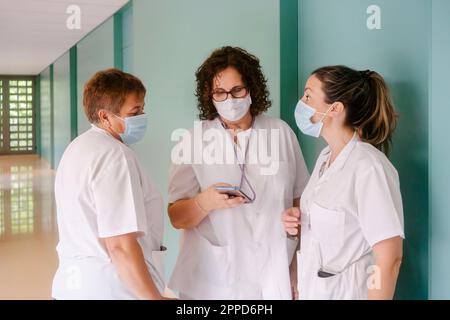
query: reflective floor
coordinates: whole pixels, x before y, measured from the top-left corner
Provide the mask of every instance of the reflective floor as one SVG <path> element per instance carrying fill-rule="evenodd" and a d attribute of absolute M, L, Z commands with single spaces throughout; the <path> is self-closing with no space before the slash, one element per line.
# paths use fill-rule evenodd
<path fill-rule="evenodd" d="M 0 299 L 50 299 L 52 278 L 57 266 L 57 258 L 55 248 L 57 241 L 57 231 L 53 191 L 54 171 L 50 169 L 48 163 L 33 155 L 25 156 L 0 156 Z"/>

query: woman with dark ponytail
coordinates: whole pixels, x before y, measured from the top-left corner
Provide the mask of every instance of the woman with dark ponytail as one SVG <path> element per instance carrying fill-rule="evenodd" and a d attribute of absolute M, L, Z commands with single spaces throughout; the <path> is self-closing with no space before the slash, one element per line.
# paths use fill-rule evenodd
<path fill-rule="evenodd" d="M 402 257 L 404 233 L 403 212 L 398 173 L 387 158 L 397 118 L 387 86 L 381 75 L 373 71 L 357 71 L 344 66 L 322 67 L 313 72 L 306 84 L 304 94 L 295 111 L 296 124 L 304 134 L 316 137 L 321 136 L 329 145 L 321 152 L 309 182 L 302 195 L 300 208 L 290 208 L 283 213 L 283 222 L 289 237 L 300 235 L 301 239 L 297 258 L 291 267 L 291 275 L 297 275 L 299 299 L 393 299 Z"/>

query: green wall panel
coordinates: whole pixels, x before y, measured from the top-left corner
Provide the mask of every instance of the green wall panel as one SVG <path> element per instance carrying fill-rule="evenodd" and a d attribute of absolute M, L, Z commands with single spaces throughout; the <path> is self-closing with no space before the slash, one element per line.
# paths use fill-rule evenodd
<path fill-rule="evenodd" d="M 70 120 L 71 140 L 75 139 L 78 134 L 78 115 L 77 110 L 78 106 L 77 77 L 77 49 L 76 45 L 71 48 L 69 52 L 70 56 L 70 73 L 69 77 L 70 77 L 69 81 L 70 85 Z"/>
<path fill-rule="evenodd" d="M 280 70 L 281 68 L 280 77 L 280 115 L 283 120 L 285 120 L 298 135 L 298 130 L 295 121 L 294 113 L 291 106 L 295 106 L 300 96 L 299 91 L 298 64 L 299 57 L 298 44 L 298 0 L 280 0 L 280 7 Z"/>
<path fill-rule="evenodd" d="M 71 141 L 71 114 L 70 103 L 71 99 L 70 92 L 70 53 L 68 52 L 60 57 L 54 64 L 54 109 L 54 146 L 55 168 L 57 168 L 60 160 L 65 149 Z"/>
<path fill-rule="evenodd" d="M 130 5 L 128 5 L 123 9 L 122 16 L 122 47 L 123 70 L 132 73 L 133 71 L 134 59 L 133 48 L 134 41 L 133 36 L 133 7 L 130 1 Z"/>
<path fill-rule="evenodd" d="M 397 292 L 397 298 L 421 299 L 428 297 L 428 104 L 429 94 L 428 90 L 429 44 L 431 6 L 429 1 L 419 0 L 377 0 L 376 2 L 367 0 L 299 0 L 299 91 L 303 92 L 304 85 L 309 75 L 314 69 L 325 65 L 344 64 L 357 69 L 372 69 L 382 73 L 391 88 L 395 104 L 400 115 L 400 123 L 395 135 L 391 160 L 399 172 L 404 206 L 406 239 L 404 249 L 404 259 Z M 309 168 L 313 168 L 317 155 L 324 145 L 321 141 L 300 135 L 300 140 Z M 376 3 L 381 9 L 382 30 L 368 30 L 366 23 L 368 17 L 367 8 Z M 291 105 L 291 113 L 296 105 Z"/>
<path fill-rule="evenodd" d="M 273 106 L 268 114 L 282 117 L 298 133 L 293 115 L 296 102 L 302 94 L 304 83 L 313 69 L 324 65 L 345 64 L 358 69 L 371 69 L 381 72 L 390 86 L 400 118 L 391 159 L 400 174 L 405 216 L 405 255 L 396 298 L 420 299 L 429 297 L 435 299 L 450 298 L 450 276 L 446 275 L 450 267 L 450 221 L 448 193 L 450 189 L 449 169 L 450 157 L 446 119 L 450 116 L 448 97 L 450 66 L 450 18 L 450 2 L 446 0 L 339 0 L 231 0 L 226 2 L 215 0 L 135 0 L 106 21 L 39 75 L 37 120 L 40 139 L 38 145 L 43 158 L 56 165 L 69 141 L 89 128 L 82 105 L 84 83 L 97 71 L 115 66 L 134 73 L 142 79 L 148 90 L 146 105 L 150 118 L 149 131 L 144 141 L 133 147 L 166 200 L 171 147 L 170 136 L 174 128 L 191 128 L 197 115 L 194 72 L 213 49 L 225 45 L 241 46 L 258 55 L 268 78 Z M 308 167 L 312 169 L 318 154 L 325 144 L 321 141 L 298 134 Z M 166 242 L 169 248 L 167 276 L 171 273 L 178 251 L 178 234 L 166 219 Z M 374 4 L 381 7 L 381 30 L 369 30 L 366 25 L 368 6 Z"/>
<path fill-rule="evenodd" d="M 450 82 L 449 78 L 450 72 L 450 0 L 432 0 L 432 35 L 431 48 L 432 52 L 431 69 L 431 74 L 430 144 L 430 248 L 430 299 L 450 299 L 450 277 L 449 273 L 450 267 L 450 200 L 449 196 L 450 186 L 450 148 L 448 124 L 450 116 L 450 103 L 449 96 Z"/>
<path fill-rule="evenodd" d="M 36 132 L 36 153 L 40 156 L 42 156 L 42 148 L 41 127 L 41 76 L 40 74 L 36 76 L 36 80 L 35 101 L 36 110 L 35 114 Z"/>
<path fill-rule="evenodd" d="M 271 0 L 232 0 L 228 1 L 208 0 L 173 0 L 169 1 L 153 0 L 134 0 L 133 5 L 134 37 L 133 41 L 134 61 L 133 70 L 144 82 L 148 90 L 146 109 L 150 116 L 148 133 L 145 139 L 134 147 L 142 162 L 149 171 L 166 201 L 168 174 L 172 144 L 170 140 L 172 131 L 177 128 L 192 128 L 197 115 L 196 101 L 194 95 L 195 85 L 195 71 L 214 49 L 225 45 L 240 46 L 257 55 L 260 59 L 269 83 L 273 105 L 270 114 L 279 117 L 280 82 L 279 27 L 279 2 Z M 170 224 L 166 216 L 166 227 L 165 240 L 169 248 L 166 275 L 170 275 L 178 252 L 178 234 Z"/>
<path fill-rule="evenodd" d="M 51 96 L 50 68 L 50 67 L 41 72 L 39 79 L 40 79 L 40 126 L 41 148 L 41 154 L 42 158 L 46 160 L 50 165 L 52 161 L 52 130 L 51 119 L 52 115 Z"/>
<path fill-rule="evenodd" d="M 114 55 L 113 18 L 110 18 L 92 32 L 77 44 L 77 68 L 78 114 L 77 120 L 78 124 L 78 135 L 89 129 L 90 125 L 84 113 L 82 100 L 84 87 L 85 83 L 98 71 L 109 68 L 114 67 Z"/>

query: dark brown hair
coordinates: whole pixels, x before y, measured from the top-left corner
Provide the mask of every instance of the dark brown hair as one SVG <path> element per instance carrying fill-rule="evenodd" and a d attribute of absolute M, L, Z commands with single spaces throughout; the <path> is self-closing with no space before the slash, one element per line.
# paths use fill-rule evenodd
<path fill-rule="evenodd" d="M 346 109 L 346 119 L 347 125 L 355 129 L 359 134 L 362 140 L 371 144 L 386 154 L 389 153 L 392 136 L 397 124 L 397 117 L 390 95 L 389 90 L 382 76 L 376 72 L 368 70 L 362 71 L 358 71 L 345 66 L 327 66 L 315 70 L 312 74 L 316 76 L 322 83 L 322 88 L 325 94 L 327 104 L 331 104 L 335 102 L 341 102 Z"/>
<path fill-rule="evenodd" d="M 113 68 L 98 72 L 84 85 L 83 104 L 85 113 L 88 119 L 92 123 L 99 123 L 98 111 L 102 109 L 110 111 L 115 114 L 119 113 L 127 97 L 131 94 L 135 94 L 140 98 L 145 96 L 146 90 L 141 81 L 136 77 L 130 74 Z"/>
<path fill-rule="evenodd" d="M 250 92 L 252 103 L 250 109 L 251 114 L 255 116 L 265 112 L 271 105 L 269 98 L 269 93 L 267 87 L 267 79 L 265 78 L 258 58 L 241 48 L 227 46 L 215 50 L 210 56 L 198 69 L 196 73 L 196 79 L 197 85 L 196 92 L 196 96 L 198 100 L 199 118 L 202 120 L 212 120 L 216 118 L 218 114 L 212 101 L 213 81 L 217 74 L 229 67 L 233 67 L 241 74 L 243 82 Z"/>

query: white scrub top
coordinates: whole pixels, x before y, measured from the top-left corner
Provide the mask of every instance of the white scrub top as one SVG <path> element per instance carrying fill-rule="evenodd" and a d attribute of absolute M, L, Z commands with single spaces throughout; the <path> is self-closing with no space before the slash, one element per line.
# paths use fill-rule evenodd
<path fill-rule="evenodd" d="M 251 204 L 244 204 L 233 209 L 214 210 L 195 228 L 183 231 L 181 239 L 180 251 L 172 277 L 169 283 L 169 288 L 180 293 L 180 297 L 195 299 L 291 299 L 291 293 L 289 275 L 289 264 L 295 253 L 298 241 L 288 240 L 281 219 L 282 211 L 293 206 L 293 200 L 300 197 L 309 177 L 296 136 L 287 124 L 281 120 L 264 115 L 256 116 L 253 128 L 237 134 L 240 147 L 237 150 L 239 159 L 243 158 L 247 137 L 251 134 L 247 163 L 250 157 L 255 155 L 252 149 L 260 139 L 255 139 L 260 129 L 265 129 L 269 138 L 272 130 L 279 131 L 279 169 L 275 174 L 262 175 L 261 167 L 268 167 L 261 162 L 246 165 L 246 174 L 256 193 L 256 201 Z M 236 164 L 172 164 L 169 185 L 169 202 L 174 204 L 177 200 L 191 198 L 212 185 L 220 182 L 239 186 L 241 175 L 240 167 Z M 213 127 L 232 144 L 231 135 L 223 127 L 219 119 L 209 121 L 202 121 L 203 132 Z M 217 146 L 217 139 L 203 145 L 206 150 L 213 145 Z M 244 192 L 249 190 L 244 184 Z"/>
<path fill-rule="evenodd" d="M 138 241 L 142 249 L 148 269 L 159 291 L 163 292 L 165 286 L 163 271 L 164 247 L 162 247 L 163 231 L 163 205 L 161 196 L 148 178 L 132 150 L 100 128 L 92 126 L 92 128 L 74 140 L 67 148 L 61 160 L 56 174 L 55 189 L 59 235 L 57 250 L 59 258 L 59 266 L 53 281 L 52 296 L 57 299 L 136 299 L 133 293 L 129 291 L 119 277 L 102 240 L 104 238 L 133 233 L 139 233 Z"/>
<path fill-rule="evenodd" d="M 328 146 L 321 152 L 310 180 L 301 198 L 301 241 L 300 250 L 297 254 L 298 268 L 298 286 L 300 299 L 368 299 L 368 281 L 373 284 L 369 277 L 373 269 L 374 260 L 372 247 L 378 242 L 398 236 L 404 238 L 403 210 L 398 173 L 383 153 L 368 143 L 362 142 L 356 134 L 327 169 L 331 151 Z M 336 275 L 327 278 L 317 276 L 319 270 Z"/>

